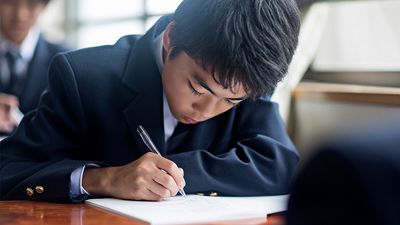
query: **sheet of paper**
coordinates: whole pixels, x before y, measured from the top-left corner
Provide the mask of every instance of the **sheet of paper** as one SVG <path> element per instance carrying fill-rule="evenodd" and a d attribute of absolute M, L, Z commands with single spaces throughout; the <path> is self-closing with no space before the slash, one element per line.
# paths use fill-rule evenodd
<path fill-rule="evenodd" d="M 13 108 L 12 107 L 10 111 L 11 117 L 17 122 L 18 126 L 19 124 L 23 118 L 24 114 L 18 109 L 20 108 L 14 107 Z"/>
<path fill-rule="evenodd" d="M 95 206 L 134 218 L 154 225 L 203 223 L 219 221 L 223 221 L 243 219 L 247 219 L 266 218 L 267 214 L 286 210 L 287 206 L 288 195 L 257 197 L 213 197 L 192 195 L 188 195 L 186 199 L 181 196 L 173 197 L 160 202 L 138 201 L 130 201 L 107 198 L 103 199 L 95 199 L 87 200 L 86 202 Z"/>
<path fill-rule="evenodd" d="M 10 112 L 11 116 L 17 123 L 18 126 L 19 124 L 23 118 L 24 114 L 19 110 L 19 108 L 14 107 L 12 108 L 11 108 Z M 1 141 L 7 137 L 8 136 L 0 136 L 0 141 Z"/>

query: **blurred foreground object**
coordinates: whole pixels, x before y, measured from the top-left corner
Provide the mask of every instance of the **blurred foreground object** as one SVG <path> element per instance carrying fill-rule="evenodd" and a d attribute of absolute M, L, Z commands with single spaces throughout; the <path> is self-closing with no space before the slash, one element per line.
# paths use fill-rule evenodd
<path fill-rule="evenodd" d="M 287 225 L 329 225 L 360 224 L 367 225 L 371 224 L 390 225 L 400 225 L 400 127 L 399 119 L 391 122 L 386 121 L 377 126 L 358 128 L 358 132 L 325 145 L 320 150 L 305 166 L 295 182 L 291 198 L 289 202 L 288 221 Z"/>

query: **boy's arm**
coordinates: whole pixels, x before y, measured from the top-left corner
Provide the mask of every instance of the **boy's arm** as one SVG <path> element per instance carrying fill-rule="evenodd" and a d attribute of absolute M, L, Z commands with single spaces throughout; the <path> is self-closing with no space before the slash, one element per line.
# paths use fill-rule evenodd
<path fill-rule="evenodd" d="M 207 149 L 196 151 L 190 151 L 166 156 L 186 171 L 185 174 L 186 185 L 185 189 L 187 193 L 208 192 L 217 192 L 222 195 L 245 196 L 287 194 L 292 176 L 293 176 L 299 157 L 297 151 L 290 140 L 287 134 L 282 120 L 279 114 L 277 104 L 271 102 L 267 99 L 260 99 L 255 102 L 246 101 L 238 107 L 235 118 L 236 125 L 233 131 L 233 140 L 235 143 L 232 148 L 228 149 L 223 153 L 216 154 Z"/>
<path fill-rule="evenodd" d="M 78 155 L 84 144 L 84 138 L 86 130 L 86 123 L 81 104 L 74 74 L 65 55 L 59 55 L 52 63 L 49 74 L 49 87 L 42 97 L 38 108 L 26 115 L 14 135 L 0 143 L 0 199 L 39 200 L 65 202 L 69 202 L 70 176 L 72 171 L 92 162 L 72 160 L 74 156 Z M 34 192 L 37 186 L 42 186 L 45 192 L 41 193 Z M 27 191 L 28 187 L 33 190 L 33 195 L 29 196 Z"/>
<path fill-rule="evenodd" d="M 9 199 L 34 200 L 56 202 L 73 202 L 82 201 L 87 195 L 80 196 L 74 189 L 80 189 L 80 181 L 82 177 L 82 187 L 91 194 L 118 198 L 140 200 L 159 200 L 176 194 L 179 188 L 184 187 L 183 175 L 180 169 L 172 162 L 160 156 L 150 153 L 145 154 L 140 158 L 126 165 L 110 167 L 100 162 L 73 160 L 87 156 L 93 148 L 88 141 L 89 133 L 77 85 L 76 76 L 66 55 L 56 57 L 50 69 L 49 89 L 42 98 L 38 109 L 27 114 L 14 135 L 0 143 L 0 199 Z M 71 176 L 75 170 L 91 164 L 97 164 L 101 168 L 85 168 L 81 176 Z M 92 154 L 99 153 L 93 150 Z M 162 172 L 161 168 L 168 173 Z"/>

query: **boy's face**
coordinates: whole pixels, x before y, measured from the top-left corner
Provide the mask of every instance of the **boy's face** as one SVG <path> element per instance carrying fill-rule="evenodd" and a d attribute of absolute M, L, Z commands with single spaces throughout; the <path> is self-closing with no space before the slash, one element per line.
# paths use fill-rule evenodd
<path fill-rule="evenodd" d="M 229 89 L 225 89 L 215 81 L 210 73 L 206 71 L 188 55 L 184 52 L 171 59 L 167 56 L 165 60 L 162 78 L 164 90 L 166 95 L 171 112 L 176 119 L 181 122 L 187 124 L 192 124 L 206 120 L 216 116 L 230 109 L 235 105 L 247 97 L 246 93 L 241 85 L 237 85 L 233 91 Z M 171 49 L 169 45 L 169 34 L 171 27 L 169 25 L 164 35 L 164 49 L 168 55 Z"/>
<path fill-rule="evenodd" d="M 45 6 L 44 0 L 0 0 L 0 28 L 3 35 L 9 40 L 17 44 L 21 44 L 29 32 L 31 28 L 36 22 L 40 14 L 43 10 Z"/>

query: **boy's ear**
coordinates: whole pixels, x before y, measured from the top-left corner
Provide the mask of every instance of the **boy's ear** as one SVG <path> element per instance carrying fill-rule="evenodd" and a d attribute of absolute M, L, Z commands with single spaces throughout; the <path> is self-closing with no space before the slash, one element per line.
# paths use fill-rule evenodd
<path fill-rule="evenodd" d="M 174 22 L 170 22 L 167 26 L 164 33 L 163 38 L 163 46 L 164 50 L 168 53 L 166 54 L 169 55 L 171 49 L 172 49 L 171 45 L 170 34 L 173 28 L 174 24 Z"/>

